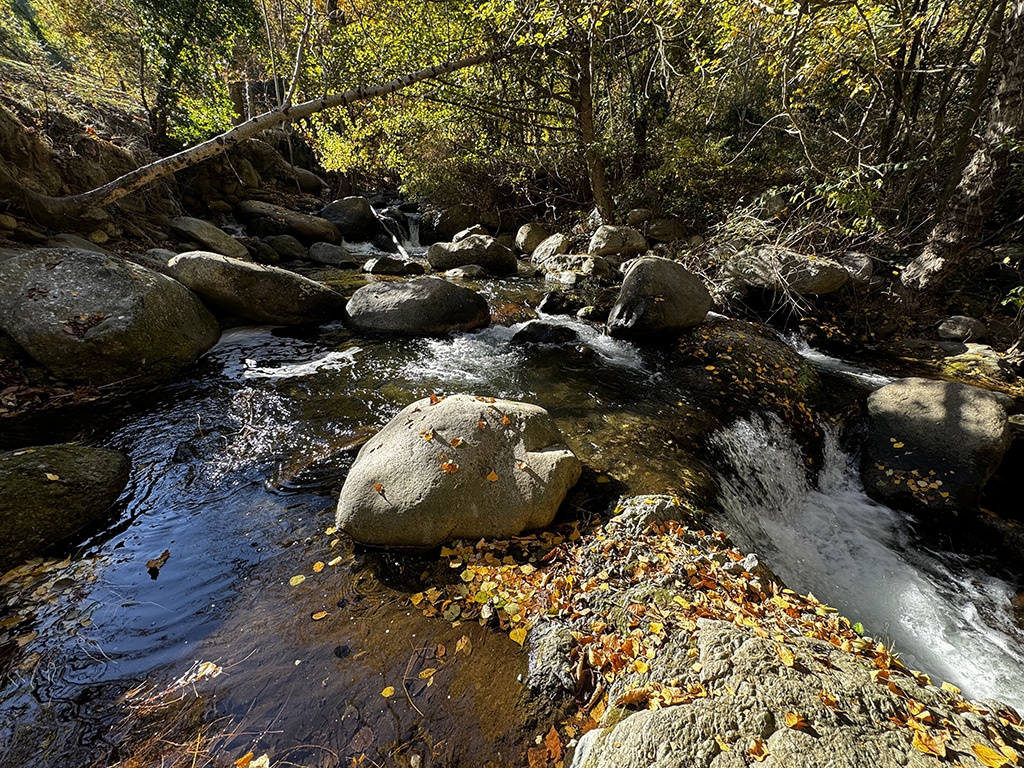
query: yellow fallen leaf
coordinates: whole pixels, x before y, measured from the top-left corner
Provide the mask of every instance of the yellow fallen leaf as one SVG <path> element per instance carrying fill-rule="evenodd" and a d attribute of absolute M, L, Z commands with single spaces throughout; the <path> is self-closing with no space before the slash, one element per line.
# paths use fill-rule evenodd
<path fill-rule="evenodd" d="M 248 768 L 254 757 L 254 753 L 250 750 L 246 755 L 236 760 L 235 763 L 236 768 Z"/>
<path fill-rule="evenodd" d="M 466 656 L 472 653 L 472 644 L 470 639 L 467 635 L 463 635 L 456 643 L 456 654 L 465 650 Z"/>
<path fill-rule="evenodd" d="M 424 592 L 419 592 L 410 596 L 410 602 L 414 607 L 418 607 L 422 602 L 425 598 Z"/>
<path fill-rule="evenodd" d="M 318 561 L 313 564 L 312 568 L 314 572 L 319 573 L 324 569 L 325 565 L 322 561 Z"/>
<path fill-rule="evenodd" d="M 323 619 L 328 615 L 328 611 L 321 610 L 311 614 L 311 619 L 314 621 L 319 621 Z"/>
<path fill-rule="evenodd" d="M 338 556 L 329 561 L 327 565 L 332 567 L 338 565 L 342 560 L 342 556 Z"/>
<path fill-rule="evenodd" d="M 794 730 L 800 731 L 809 729 L 812 726 L 800 715 L 795 713 L 787 712 L 784 717 L 784 719 L 786 726 Z"/>
<path fill-rule="evenodd" d="M 640 674 L 646 674 L 649 670 L 649 666 L 644 660 L 640 659 L 636 659 L 633 663 L 633 670 Z"/>
<path fill-rule="evenodd" d="M 783 646 L 776 646 L 775 650 L 781 660 L 786 667 L 793 667 L 795 663 L 795 657 L 791 650 Z"/>
<path fill-rule="evenodd" d="M 519 627 L 512 630 L 509 634 L 510 638 L 519 645 L 522 646 L 527 636 L 527 631 L 524 627 Z"/>
<path fill-rule="evenodd" d="M 437 672 L 436 668 L 427 668 L 420 671 L 418 675 L 419 679 L 427 679 L 433 676 Z"/>
<path fill-rule="evenodd" d="M 330 536 L 336 533 L 337 533 L 338 529 L 336 527 L 333 526 L 329 527 L 324 531 L 327 536 Z"/>
<path fill-rule="evenodd" d="M 714 738 L 716 743 L 722 751 L 726 752 L 730 752 L 731 748 L 729 744 L 723 739 L 719 736 L 717 734 Z"/>
<path fill-rule="evenodd" d="M 60 479 L 61 478 L 57 475 L 52 473 L 45 473 L 46 478 L 51 481 L 56 481 Z"/>
<path fill-rule="evenodd" d="M 948 681 L 944 681 L 941 686 L 942 690 L 956 695 L 960 695 L 962 690 Z"/>
<path fill-rule="evenodd" d="M 302 583 L 306 580 L 306 575 L 296 575 L 290 578 L 289 583 L 292 586 L 296 586 Z"/>
<path fill-rule="evenodd" d="M 390 686 L 386 686 L 381 692 L 381 697 L 388 698 L 394 695 L 395 691 L 394 687 Z"/>
<path fill-rule="evenodd" d="M 984 745 L 978 744 L 972 744 L 972 750 L 981 762 L 990 768 L 1003 768 L 1011 764 L 1011 761 L 1004 755 Z"/>
<path fill-rule="evenodd" d="M 748 750 L 748 752 L 755 761 L 760 762 L 764 761 L 770 755 L 765 742 L 760 738 L 754 739 Z"/>
<path fill-rule="evenodd" d="M 943 732 L 937 736 L 933 736 L 923 729 L 915 729 L 912 741 L 912 745 L 921 752 L 941 758 L 946 758 L 946 752 L 945 743 L 950 737 L 949 731 Z"/>

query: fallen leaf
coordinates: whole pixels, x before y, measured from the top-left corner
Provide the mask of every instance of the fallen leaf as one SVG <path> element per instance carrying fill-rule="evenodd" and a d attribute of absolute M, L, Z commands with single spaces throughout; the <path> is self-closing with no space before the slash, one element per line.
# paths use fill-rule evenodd
<path fill-rule="evenodd" d="M 721 750 L 725 752 L 730 752 L 731 748 L 729 744 L 723 739 L 717 735 L 713 738 Z"/>
<path fill-rule="evenodd" d="M 972 750 L 981 762 L 990 768 L 1003 768 L 1011 764 L 1011 761 L 1004 755 L 984 745 L 978 744 L 972 744 Z"/>
<path fill-rule="evenodd" d="M 941 758 L 946 758 L 946 752 L 945 743 L 950 737 L 949 731 L 943 732 L 938 737 L 934 736 L 922 729 L 915 729 L 912 741 L 912 745 L 921 752 Z"/>
<path fill-rule="evenodd" d="M 826 690 L 822 690 L 819 694 L 819 698 L 825 706 L 835 710 L 839 709 L 838 701 L 828 692 Z"/>
<path fill-rule="evenodd" d="M 235 761 L 236 768 L 249 768 L 250 764 L 254 757 L 254 753 L 251 751 L 245 755 Z"/>
<path fill-rule="evenodd" d="M 467 635 L 463 635 L 456 643 L 456 653 L 465 651 L 465 655 L 470 655 L 472 651 L 472 643 L 470 639 Z"/>
<path fill-rule="evenodd" d="M 332 567 L 337 565 L 342 561 L 342 557 L 341 556 L 337 556 L 328 562 L 327 565 Z"/>
<path fill-rule="evenodd" d="M 510 420 L 508 416 L 503 414 L 502 419 L 502 425 L 506 425 L 510 424 Z"/>
<path fill-rule="evenodd" d="M 456 437 L 451 439 L 450 443 L 452 447 L 458 447 L 462 445 L 464 441 L 462 437 Z"/>
<path fill-rule="evenodd" d="M 496 472 L 492 469 L 486 477 L 491 482 L 496 482 L 499 478 Z"/>
<path fill-rule="evenodd" d="M 782 662 L 787 667 L 792 668 L 795 663 L 795 657 L 791 650 L 783 646 L 776 646 L 775 650 Z"/>
<path fill-rule="evenodd" d="M 325 565 L 322 561 L 318 561 L 313 564 L 312 568 L 314 572 L 319 573 L 324 569 Z"/>
<path fill-rule="evenodd" d="M 380 483 L 376 483 L 373 487 L 375 491 L 382 496 L 384 495 L 384 486 Z"/>
<path fill-rule="evenodd" d="M 616 699 L 613 705 L 622 707 L 637 706 L 647 706 L 655 691 L 651 686 L 644 686 L 643 688 L 631 689 Z"/>
<path fill-rule="evenodd" d="M 563 754 L 563 743 L 556 729 L 553 725 L 545 737 L 544 742 L 548 754 L 548 758 L 555 763 L 561 762 Z"/>
<path fill-rule="evenodd" d="M 161 555 L 146 562 L 147 569 L 158 571 L 165 565 L 170 555 L 169 550 L 165 550 Z"/>
<path fill-rule="evenodd" d="M 804 731 L 810 728 L 810 724 L 800 715 L 795 713 L 787 712 L 784 717 L 785 725 L 793 730 Z"/>
<path fill-rule="evenodd" d="M 441 469 L 446 473 L 453 474 L 457 472 L 459 468 L 458 464 L 450 461 L 446 461 L 441 465 Z"/>
<path fill-rule="evenodd" d="M 394 695 L 395 691 L 394 687 L 390 686 L 386 686 L 381 692 L 381 697 L 388 698 Z"/>
<path fill-rule="evenodd" d="M 961 691 L 958 687 L 947 681 L 944 681 L 941 686 L 941 690 L 951 693 L 955 695 L 960 695 Z"/>
<path fill-rule="evenodd" d="M 548 764 L 548 754 L 547 747 L 537 747 L 529 748 L 527 753 L 528 759 L 528 764 L 529 768 L 545 768 Z"/>
<path fill-rule="evenodd" d="M 296 586 L 302 583 L 306 580 L 306 575 L 296 575 L 290 578 L 289 583 L 292 586 Z"/>
<path fill-rule="evenodd" d="M 60 479 L 59 475 L 58 475 L 51 473 L 45 473 L 46 478 L 51 481 L 56 481 Z"/>
<path fill-rule="evenodd" d="M 519 627 L 512 630 L 509 634 L 510 638 L 519 645 L 522 646 L 527 636 L 527 630 L 523 627 Z"/>
<path fill-rule="evenodd" d="M 419 679 L 427 679 L 433 676 L 437 672 L 436 668 L 428 668 L 421 670 L 418 674 Z"/>
<path fill-rule="evenodd" d="M 328 612 L 323 610 L 311 613 L 311 619 L 314 621 L 319 621 L 323 619 L 328 616 Z"/>
<path fill-rule="evenodd" d="M 249 768 L 270 768 L 270 760 L 268 754 L 264 753 L 257 758 L 250 764 Z"/>
<path fill-rule="evenodd" d="M 649 670 L 649 665 L 642 659 L 636 659 L 633 663 L 633 667 L 634 671 L 640 674 L 646 674 Z"/>
<path fill-rule="evenodd" d="M 748 752 L 755 761 L 760 762 L 764 761 L 770 754 L 765 743 L 762 739 L 758 738 L 753 740 L 752 745 L 748 748 Z"/>
<path fill-rule="evenodd" d="M 485 421 L 483 420 L 479 420 L 477 425 L 479 429 L 486 429 L 487 425 Z"/>

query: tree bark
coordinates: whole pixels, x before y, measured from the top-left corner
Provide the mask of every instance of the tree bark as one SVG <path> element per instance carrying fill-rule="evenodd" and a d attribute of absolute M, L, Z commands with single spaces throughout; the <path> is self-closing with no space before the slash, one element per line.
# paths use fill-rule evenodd
<path fill-rule="evenodd" d="M 302 119 L 323 110 L 347 105 L 354 102 L 390 94 L 419 82 L 500 58 L 513 52 L 504 50 L 471 56 L 426 68 L 372 87 L 362 87 L 293 105 L 285 105 L 259 115 L 207 141 L 134 170 L 90 191 L 65 197 L 50 197 L 26 190 L 0 168 L 0 193 L 14 203 L 19 203 L 38 220 L 57 226 L 74 220 L 90 209 L 105 206 L 161 178 L 220 154 L 248 139 L 287 120 Z"/>
<path fill-rule="evenodd" d="M 576 107 L 581 141 L 588 173 L 588 177 L 595 206 L 603 223 L 612 224 L 614 217 L 614 204 L 609 191 L 604 165 L 604 159 L 598 147 L 593 98 L 593 83 L 592 60 L 588 41 L 583 41 L 577 62 L 578 72 L 577 86 L 578 90 Z"/>
<path fill-rule="evenodd" d="M 924 249 L 904 270 L 901 279 L 905 290 L 922 295 L 933 295 L 962 261 L 979 236 L 988 217 L 994 209 L 1009 174 L 1011 153 L 1024 136 L 1024 0 L 1015 0 L 1004 21 L 1001 49 L 1001 80 L 990 109 L 987 128 L 963 173 L 952 197 L 928 236 Z"/>

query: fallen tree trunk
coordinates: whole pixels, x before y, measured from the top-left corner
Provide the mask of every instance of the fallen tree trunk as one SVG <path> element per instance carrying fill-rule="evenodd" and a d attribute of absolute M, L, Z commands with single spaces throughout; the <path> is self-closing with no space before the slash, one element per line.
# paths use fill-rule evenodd
<path fill-rule="evenodd" d="M 157 180 L 222 153 L 242 142 L 286 121 L 301 119 L 326 109 L 341 107 L 358 101 L 391 94 L 416 83 L 500 58 L 512 51 L 494 51 L 447 62 L 414 72 L 371 87 L 361 87 L 297 104 L 288 104 L 259 115 L 207 141 L 134 170 L 90 191 L 62 197 L 50 197 L 24 188 L 0 165 L 0 194 L 22 207 L 36 219 L 57 226 L 80 218 L 84 212 L 107 205 Z"/>

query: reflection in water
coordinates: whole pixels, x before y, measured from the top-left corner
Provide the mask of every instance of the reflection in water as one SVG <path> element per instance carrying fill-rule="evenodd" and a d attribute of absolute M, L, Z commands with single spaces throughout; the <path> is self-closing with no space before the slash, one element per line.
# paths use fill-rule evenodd
<path fill-rule="evenodd" d="M 826 459 L 816 487 L 807 482 L 802 454 L 788 430 L 775 419 L 753 423 L 741 421 L 714 438 L 729 466 L 721 479 L 722 525 L 742 546 L 761 555 L 788 586 L 837 607 L 853 621 L 862 621 L 868 633 L 886 638 L 908 665 L 960 685 L 968 696 L 1002 700 L 1020 709 L 1024 703 L 1024 633 L 1014 622 L 1010 603 L 1017 589 L 1003 579 L 986 572 L 960 555 L 924 551 L 910 536 L 907 516 L 868 499 L 860 484 L 857 470 L 840 448 L 834 434 L 826 433 Z"/>

